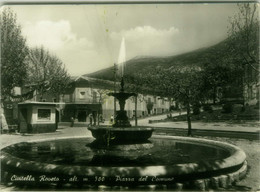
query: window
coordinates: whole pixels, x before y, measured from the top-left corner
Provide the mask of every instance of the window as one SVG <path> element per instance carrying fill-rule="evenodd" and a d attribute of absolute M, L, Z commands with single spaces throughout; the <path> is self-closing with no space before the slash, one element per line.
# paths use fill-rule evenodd
<path fill-rule="evenodd" d="M 38 120 L 51 120 L 51 109 L 38 109 L 38 117 L 37 115 Z"/>
<path fill-rule="evenodd" d="M 83 91 L 81 91 L 79 95 L 80 100 L 81 99 L 84 99 L 85 98 L 85 94 L 87 94 Z"/>

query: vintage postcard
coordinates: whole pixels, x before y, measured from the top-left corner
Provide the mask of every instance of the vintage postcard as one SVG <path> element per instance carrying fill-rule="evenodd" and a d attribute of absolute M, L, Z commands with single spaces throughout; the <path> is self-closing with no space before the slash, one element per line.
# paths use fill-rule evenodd
<path fill-rule="evenodd" d="M 259 2 L 229 1 L 191 1 L 14 1 L 5 1 L 1 6 L 0 12 L 1 96 L 1 133 L 0 137 L 1 161 L 1 190 L 6 191 L 173 191 L 202 191 L 206 190 L 229 191 L 260 191 L 259 169 L 259 32 Z"/>

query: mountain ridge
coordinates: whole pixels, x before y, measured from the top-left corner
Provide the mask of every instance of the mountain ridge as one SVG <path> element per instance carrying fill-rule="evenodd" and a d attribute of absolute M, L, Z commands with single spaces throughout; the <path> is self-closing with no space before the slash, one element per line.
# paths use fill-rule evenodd
<path fill-rule="evenodd" d="M 189 66 L 197 66 L 202 67 L 204 64 L 222 57 L 226 55 L 225 51 L 226 45 L 228 41 L 224 40 L 216 44 L 208 47 L 199 48 L 193 51 L 171 56 L 164 56 L 160 57 L 150 56 L 137 56 L 125 62 L 125 68 L 124 72 L 127 76 L 137 72 L 141 73 L 146 72 L 151 69 L 158 66 L 166 68 L 170 68 L 176 66 L 180 66 L 184 67 Z M 113 81 L 114 79 L 113 66 L 91 73 L 83 75 L 84 76 Z"/>

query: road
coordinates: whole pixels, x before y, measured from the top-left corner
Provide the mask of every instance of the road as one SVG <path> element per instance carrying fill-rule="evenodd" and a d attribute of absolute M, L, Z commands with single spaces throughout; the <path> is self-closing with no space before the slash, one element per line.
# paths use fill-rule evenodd
<path fill-rule="evenodd" d="M 230 121 L 222 122 L 196 122 L 192 122 L 192 135 L 205 136 L 226 137 L 239 138 L 259 140 L 260 136 L 260 130 L 259 121 L 255 121 L 237 122 L 235 123 Z M 149 120 L 161 120 L 165 119 L 167 115 L 165 113 L 164 115 L 154 116 L 143 119 L 138 120 L 138 126 L 147 126 L 155 128 L 155 133 L 161 134 L 178 135 L 187 135 L 187 122 L 183 121 L 173 122 L 165 122 L 149 123 Z M 178 113 L 173 113 L 172 116 L 180 115 Z M 131 124 L 134 125 L 134 121 L 131 121 Z"/>

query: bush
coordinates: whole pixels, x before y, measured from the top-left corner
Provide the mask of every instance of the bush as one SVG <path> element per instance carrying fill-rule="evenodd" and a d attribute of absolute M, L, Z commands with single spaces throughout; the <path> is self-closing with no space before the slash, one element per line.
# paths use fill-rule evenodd
<path fill-rule="evenodd" d="M 196 106 L 193 108 L 193 114 L 195 115 L 199 115 L 200 113 L 200 108 Z"/>
<path fill-rule="evenodd" d="M 177 110 L 178 110 L 178 106 L 176 105 L 177 106 L 171 105 L 170 107 L 170 111 Z"/>
<path fill-rule="evenodd" d="M 233 109 L 233 104 L 229 103 L 227 103 L 223 105 L 223 111 L 221 112 L 226 113 L 232 113 Z"/>
<path fill-rule="evenodd" d="M 245 112 L 246 109 L 245 106 L 242 106 L 241 108 L 241 112 Z"/>
<path fill-rule="evenodd" d="M 213 109 L 211 105 L 204 105 L 203 108 L 203 110 L 208 112 L 211 113 L 213 112 Z"/>

